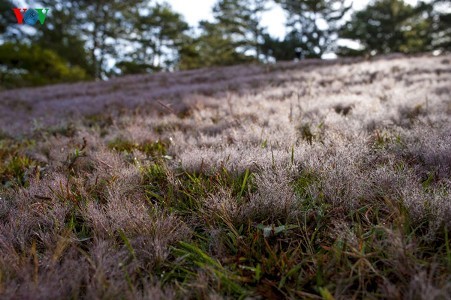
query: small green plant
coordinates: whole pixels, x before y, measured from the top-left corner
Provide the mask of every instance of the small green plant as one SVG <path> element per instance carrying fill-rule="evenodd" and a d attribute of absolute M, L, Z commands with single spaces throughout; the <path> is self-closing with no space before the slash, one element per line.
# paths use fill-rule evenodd
<path fill-rule="evenodd" d="M 255 187 L 253 183 L 253 174 L 248 170 L 241 174 L 231 172 L 224 168 L 220 168 L 216 171 L 209 174 L 205 172 L 190 172 L 180 169 L 175 174 L 171 174 L 172 180 L 167 177 L 170 175 L 164 162 L 161 160 L 141 168 L 145 184 L 147 196 L 150 202 L 156 202 L 164 204 L 167 208 L 180 214 L 188 214 L 197 213 L 202 207 L 202 202 L 211 195 L 215 194 L 222 188 L 226 187 L 231 189 L 233 195 L 237 197 L 237 202 L 247 197 Z"/>
<path fill-rule="evenodd" d="M 316 174 L 309 170 L 305 169 L 301 171 L 299 176 L 294 180 L 293 185 L 295 193 L 301 198 L 306 199 L 312 200 L 309 192 L 309 188 L 311 185 L 316 184 L 320 182 L 320 177 Z"/>
<path fill-rule="evenodd" d="M 309 124 L 305 124 L 300 127 L 300 131 L 302 139 L 306 141 L 311 145 L 312 144 L 314 139 L 315 139 L 315 135 L 313 133 Z"/>
<path fill-rule="evenodd" d="M 26 156 L 18 155 L 14 155 L 7 161 L 5 165 L 2 164 L 0 167 L 0 176 L 2 179 L 2 184 L 9 186 L 16 184 L 20 186 L 26 186 L 27 182 L 27 171 L 36 166 L 35 162 Z"/>
<path fill-rule="evenodd" d="M 150 141 L 141 143 L 135 143 L 125 139 L 117 138 L 109 143 L 108 147 L 113 150 L 129 154 L 133 153 L 133 151 L 140 151 L 148 157 L 162 157 L 167 155 L 167 148 L 169 145 L 168 141 L 159 140 L 155 142 Z"/>
<path fill-rule="evenodd" d="M 79 212 L 76 210 L 72 210 L 68 216 L 66 221 L 67 227 L 70 231 L 74 233 L 77 239 L 80 243 L 89 241 L 92 237 L 92 232 L 90 227 Z"/>
<path fill-rule="evenodd" d="M 220 290 L 227 294 L 237 296 L 241 298 L 246 295 L 246 291 L 240 284 L 241 279 L 220 264 L 221 263 L 209 255 L 197 245 L 190 243 L 180 242 L 178 246 L 173 248 L 172 253 L 177 259 L 176 263 L 169 266 L 169 271 L 165 277 L 166 281 L 176 278 L 181 282 L 188 283 L 197 276 L 197 272 L 201 270 L 210 274 L 211 278 L 218 281 Z"/>
<path fill-rule="evenodd" d="M 391 139 L 387 132 L 383 131 L 383 133 L 377 130 L 374 132 L 373 139 L 373 143 L 375 148 L 378 149 L 384 149 L 391 141 Z"/>
<path fill-rule="evenodd" d="M 28 175 L 36 169 L 39 173 L 39 165 L 32 159 L 28 156 L 23 154 L 25 149 L 31 147 L 33 143 L 30 141 L 16 141 L 6 137 L 4 138 L 0 138 L 0 184 L 7 186 L 26 186 L 28 183 Z"/>
<path fill-rule="evenodd" d="M 66 162 L 67 168 L 73 175 L 75 172 L 74 167 L 76 163 L 80 158 L 85 157 L 86 157 L 87 146 L 87 142 L 86 138 L 83 138 L 83 143 L 79 146 L 78 146 L 72 151 L 67 155 L 67 156 Z"/>

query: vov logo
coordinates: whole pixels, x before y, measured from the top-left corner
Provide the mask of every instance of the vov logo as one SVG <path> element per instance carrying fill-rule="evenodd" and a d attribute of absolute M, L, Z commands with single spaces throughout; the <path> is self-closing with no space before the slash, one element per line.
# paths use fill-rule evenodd
<path fill-rule="evenodd" d="M 18 24 L 25 24 L 33 26 L 39 21 L 42 26 L 45 22 L 49 9 L 47 8 L 39 8 L 34 9 L 20 8 L 14 8 L 13 10 L 17 20 Z"/>

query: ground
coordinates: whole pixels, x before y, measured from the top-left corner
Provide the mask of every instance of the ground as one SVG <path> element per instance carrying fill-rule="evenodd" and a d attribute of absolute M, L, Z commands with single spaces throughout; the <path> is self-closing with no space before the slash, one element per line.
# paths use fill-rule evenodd
<path fill-rule="evenodd" d="M 6 91 L 0 92 L 0 298 L 7 299 L 58 299 L 75 298 L 98 299 L 242 298 L 261 299 L 449 299 L 451 295 L 451 55 L 434 56 L 426 55 L 411 57 L 395 55 L 370 59 L 352 59 L 329 61 L 310 60 L 261 66 L 244 66 L 120 78 L 108 81 Z"/>

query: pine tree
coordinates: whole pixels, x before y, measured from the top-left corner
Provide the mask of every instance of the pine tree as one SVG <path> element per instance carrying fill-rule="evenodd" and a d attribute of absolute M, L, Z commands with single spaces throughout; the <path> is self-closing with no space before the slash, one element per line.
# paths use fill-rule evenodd
<path fill-rule="evenodd" d="M 159 4 L 144 9 L 145 13 L 139 12 L 133 27 L 134 37 L 131 33 L 129 40 L 135 43 L 136 47 L 131 55 L 133 62 L 128 60 L 127 64 L 121 63 L 124 66 L 131 67 L 133 63 L 136 72 L 159 70 L 172 67 L 177 63 L 178 57 L 178 52 L 185 38 L 185 33 L 189 28 L 188 24 L 184 21 L 182 16 L 178 13 L 174 12 L 170 6 L 166 4 Z M 138 65 L 142 67 L 140 71 Z"/>
<path fill-rule="evenodd" d="M 180 56 L 179 69 L 191 69 L 216 66 L 228 66 L 253 61 L 253 58 L 245 55 L 237 51 L 237 42 L 233 40 L 230 35 L 225 35 L 221 28 L 215 23 L 204 21 L 200 23 L 202 34 L 197 38 L 192 39 L 183 46 L 180 51 Z"/>
<path fill-rule="evenodd" d="M 401 0 L 378 0 L 363 10 L 354 13 L 351 20 L 344 25 L 340 32 L 340 37 L 346 39 L 354 40 L 359 42 L 363 46 L 363 50 L 355 51 L 344 47 L 339 50 L 339 54 L 344 55 L 359 55 L 367 53 L 378 54 L 383 54 L 395 52 L 409 53 L 420 52 L 431 50 L 433 25 L 431 16 L 432 10 L 432 6 L 421 2 L 415 7 L 406 3 Z"/>
<path fill-rule="evenodd" d="M 38 45 L 45 49 L 51 49 L 72 66 L 76 66 L 82 68 L 91 77 L 95 77 L 93 63 L 90 59 L 86 47 L 86 43 L 80 34 L 81 29 L 80 22 L 82 21 L 79 16 L 83 13 L 78 1 L 72 0 L 41 0 L 42 7 L 50 8 L 49 16 L 46 20 L 45 26 L 40 27 L 32 37 L 33 43 Z"/>
<path fill-rule="evenodd" d="M 443 50 L 451 50 L 451 3 L 447 0 L 435 0 L 432 4 L 435 8 L 434 15 L 433 13 L 434 21 L 433 48 Z"/>
<path fill-rule="evenodd" d="M 118 59 L 127 45 L 127 39 L 134 11 L 146 0 L 133 0 L 125 2 L 118 0 L 101 0 L 97 1 L 81 0 L 41 0 L 40 3 L 45 7 L 49 7 L 51 16 L 47 21 L 48 25 L 42 30 L 42 34 L 37 34 L 41 39 L 40 44 L 45 47 L 54 48 L 61 56 L 66 57 L 71 62 L 83 67 L 88 70 L 92 77 L 100 79 L 108 77 L 108 63 L 113 59 Z"/>
<path fill-rule="evenodd" d="M 263 12 L 267 10 L 267 0 L 218 0 L 213 9 L 214 22 L 204 21 L 200 22 L 201 35 L 196 38 L 187 39 L 187 43 L 180 49 L 181 53 L 179 67 L 182 69 L 216 66 L 224 66 L 259 61 L 263 50 L 265 29 L 261 25 L 261 17 Z"/>
<path fill-rule="evenodd" d="M 291 31 L 290 36 L 295 37 L 298 41 L 298 47 L 302 49 L 304 57 L 311 58 L 320 57 L 327 52 L 334 50 L 334 45 L 341 22 L 346 13 L 351 9 L 351 5 L 347 5 L 345 0 L 275 0 L 288 12 L 288 19 L 287 26 Z"/>
<path fill-rule="evenodd" d="M 2 12 L 2 16 L 0 18 L 0 37 L 11 39 L 11 38 L 18 37 L 22 35 L 22 33 L 18 26 L 16 26 L 16 20 L 12 10 L 15 6 L 12 1 L 8 0 L 0 0 L 0 12 Z"/>

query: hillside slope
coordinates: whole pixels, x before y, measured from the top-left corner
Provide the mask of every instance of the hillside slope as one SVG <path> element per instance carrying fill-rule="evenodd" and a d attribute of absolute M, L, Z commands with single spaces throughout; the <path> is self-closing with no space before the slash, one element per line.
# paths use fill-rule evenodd
<path fill-rule="evenodd" d="M 109 81 L 0 92 L 0 241 L 0 298 L 26 299 L 91 298 L 161 299 L 176 298 L 229 298 L 248 297 L 274 299 L 363 299 L 446 299 L 451 297 L 451 56 L 383 57 L 371 60 L 307 61 L 264 66 L 246 66 L 122 78 Z"/>
<path fill-rule="evenodd" d="M 166 111 L 157 100 L 174 105 L 176 110 L 184 110 L 190 103 L 204 100 L 196 99 L 198 95 L 222 99 L 226 93 L 260 93 L 287 87 L 286 93 L 295 93 L 301 102 L 306 92 L 313 93 L 318 97 L 332 93 L 336 96 L 354 97 L 360 93 L 376 96 L 380 95 L 381 79 L 392 88 L 395 82 L 410 86 L 410 90 L 415 90 L 418 84 L 435 80 L 435 76 L 425 79 L 428 75 L 434 73 L 439 80 L 437 88 L 446 87 L 450 69 L 448 64 L 441 63 L 446 57 L 405 58 L 396 55 L 387 58 L 383 57 L 370 61 L 359 63 L 362 59 L 345 59 L 334 61 L 308 60 L 300 62 L 291 62 L 265 66 L 241 66 L 149 75 L 129 76 L 104 82 L 83 83 L 14 90 L 0 92 L 0 109 L 3 113 L 0 122 L 0 126 L 4 131 L 13 132 L 13 130 L 26 131 L 36 122 L 44 125 L 61 123 L 68 119 L 105 112 L 115 112 L 122 108 L 134 108 L 145 109 L 147 113 L 155 110 Z M 308 94 L 308 100 L 313 100 Z"/>

